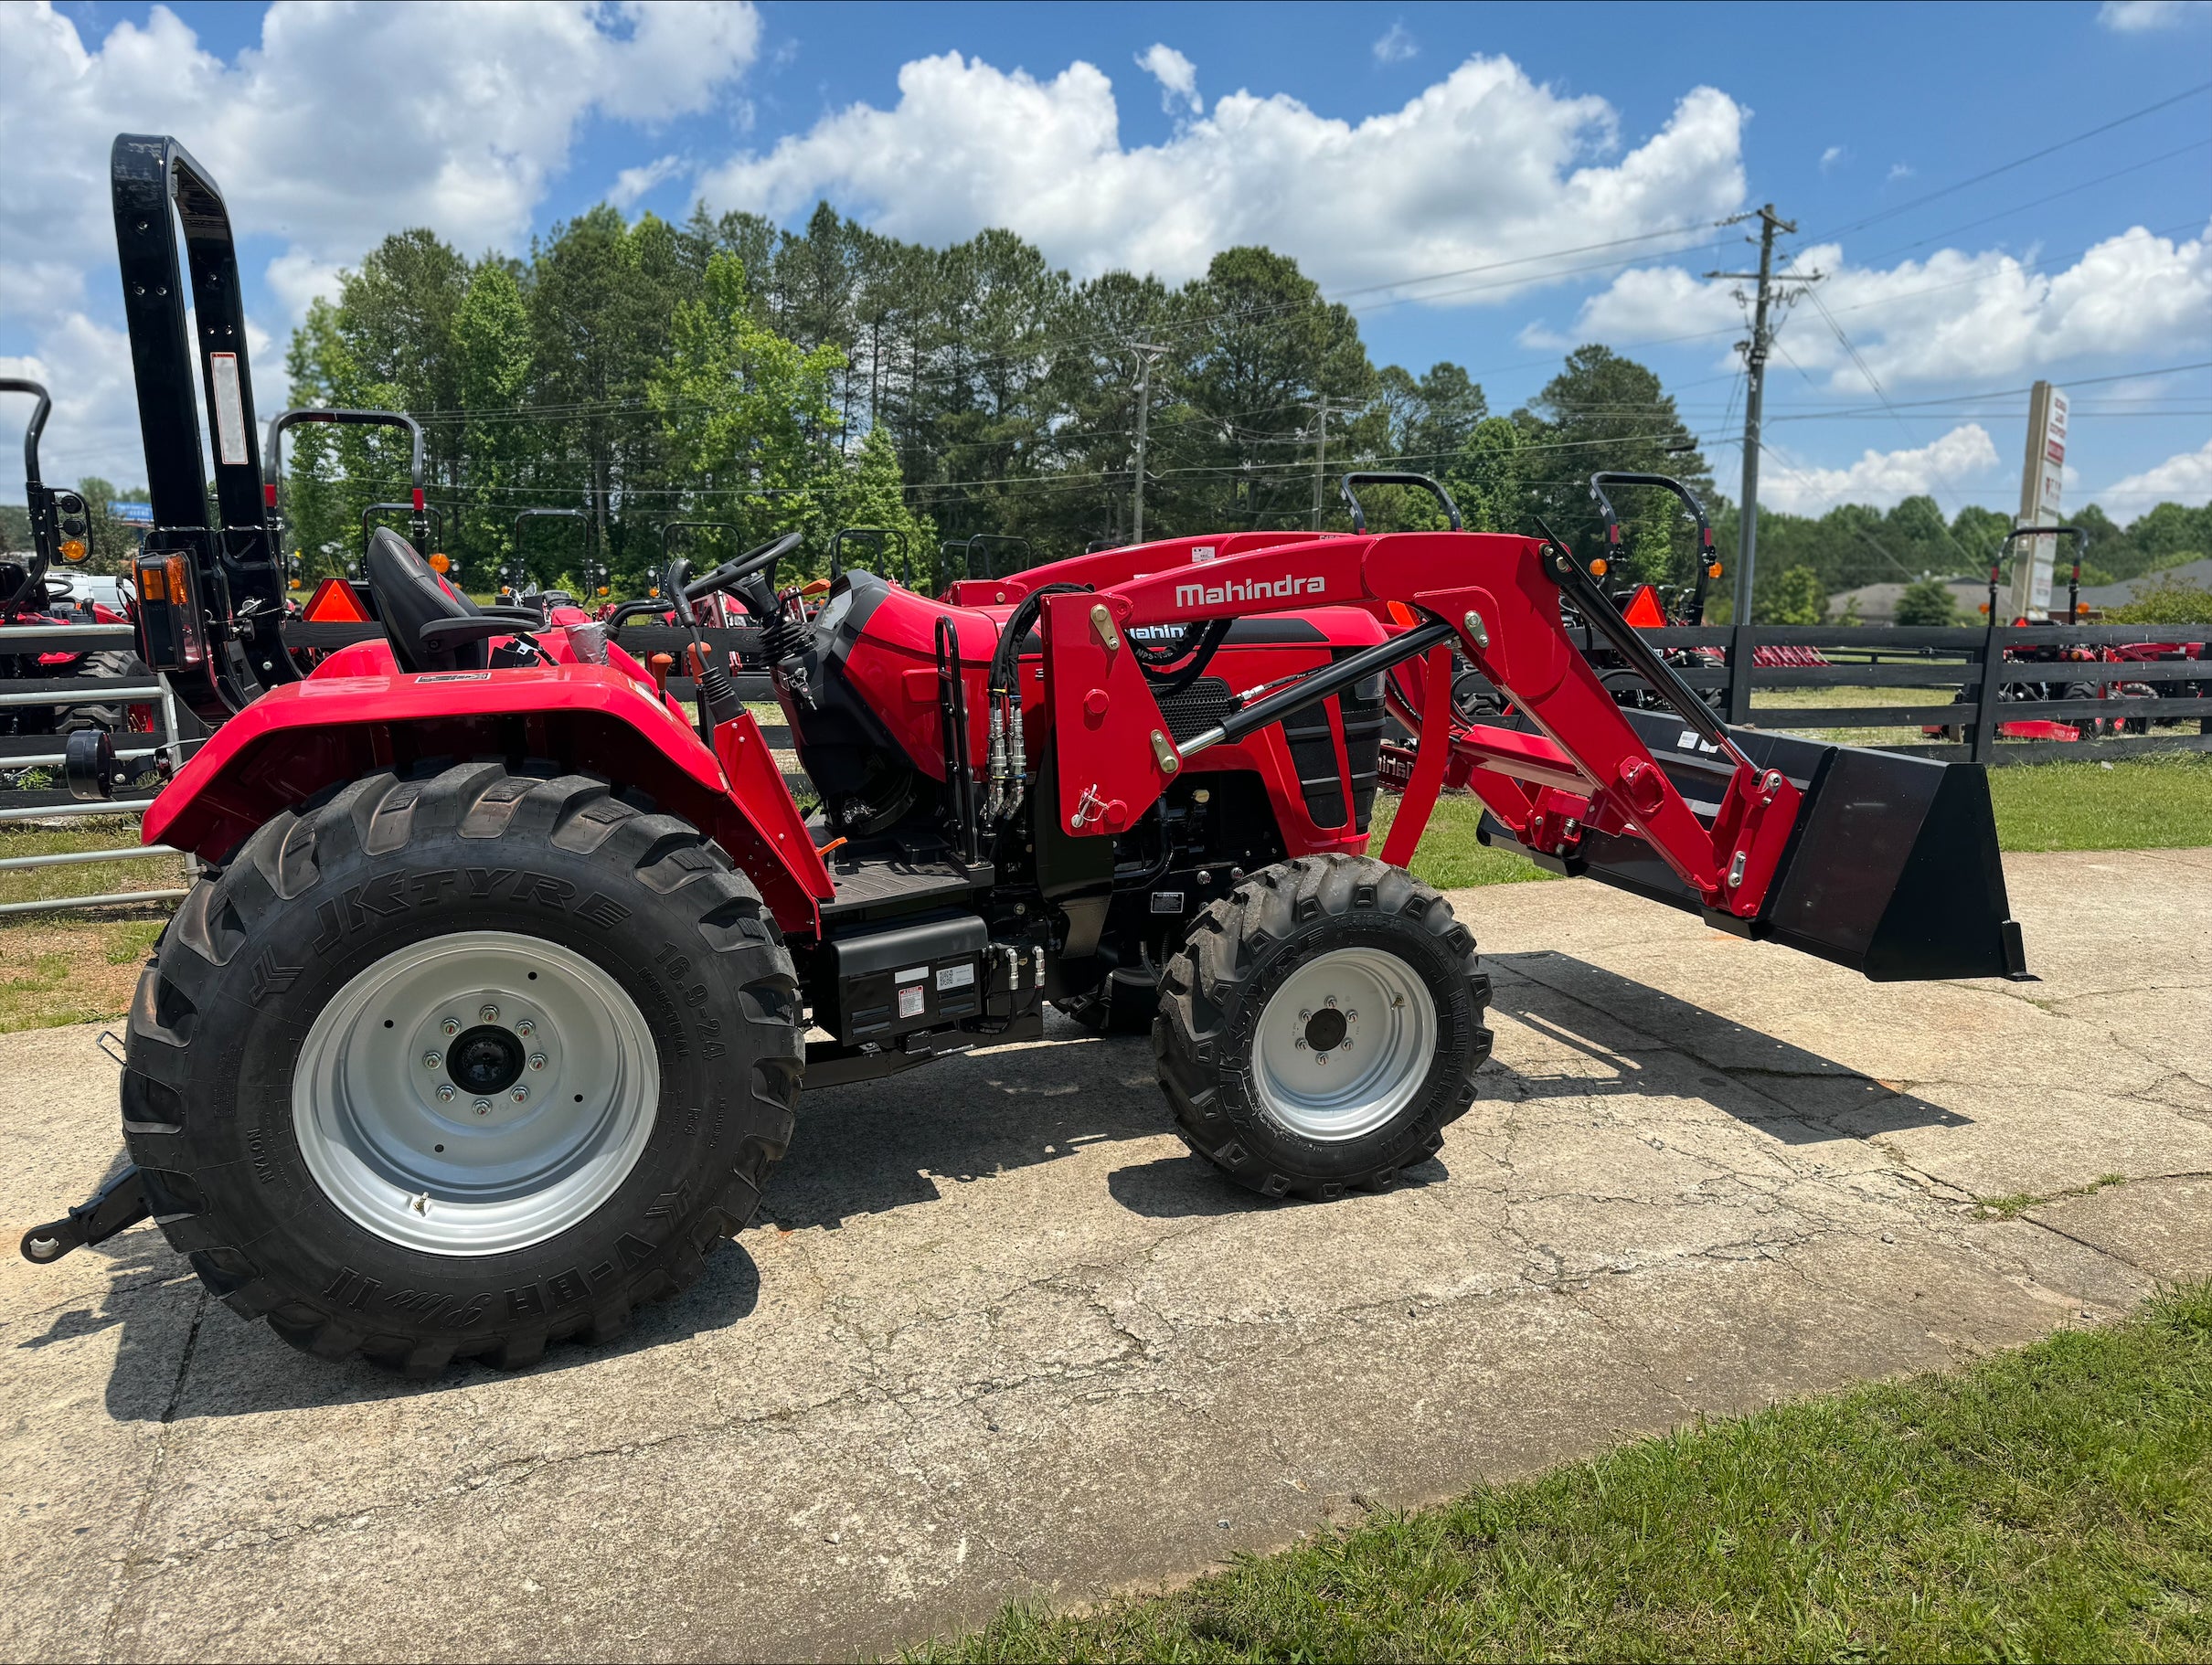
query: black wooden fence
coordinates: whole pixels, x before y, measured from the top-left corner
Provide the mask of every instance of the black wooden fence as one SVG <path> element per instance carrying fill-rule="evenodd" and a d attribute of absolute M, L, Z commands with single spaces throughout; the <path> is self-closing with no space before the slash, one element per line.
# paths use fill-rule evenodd
<path fill-rule="evenodd" d="M 2212 631 L 2204 626 L 2103 625 L 1934 628 L 1825 625 L 1686 628 L 1643 631 L 1655 648 L 1718 653 L 1719 663 L 1693 664 L 1681 674 L 1694 688 L 1714 691 L 1728 723 L 1792 730 L 1942 727 L 1946 736 L 1873 742 L 1882 749 L 1997 765 L 2119 757 L 2156 750 L 2212 750 Z M 1879 705 L 1757 706 L 1758 692 L 1824 687 L 1925 690 L 1927 701 Z M 2060 644 L 2102 652 L 2145 646 L 2168 650 L 2153 660 L 2050 661 L 2028 657 Z M 2079 739 L 2015 738 L 2000 733 L 2004 725 L 2053 720 L 2079 727 Z M 1828 663 L 1760 664 L 1760 647 L 1812 650 Z M 2100 697 L 2042 698 L 2047 688 L 2088 684 Z M 1584 642 L 1585 652 L 1601 652 L 1603 643 Z M 2148 691 L 2122 695 L 2122 684 Z"/>

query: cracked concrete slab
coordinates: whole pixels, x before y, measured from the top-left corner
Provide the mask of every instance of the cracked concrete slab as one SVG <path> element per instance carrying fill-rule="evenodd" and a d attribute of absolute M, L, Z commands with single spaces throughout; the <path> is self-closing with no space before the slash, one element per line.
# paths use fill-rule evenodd
<path fill-rule="evenodd" d="M 1497 1049 L 1474 1109 L 1405 1186 L 1327 1205 L 1272 1205 L 1228 1189 L 1167 1132 L 1145 1045 L 1056 1027 L 1052 1042 L 948 1059 L 894 1085 L 812 1094 L 758 1225 L 616 1349 L 569 1349 L 516 1376 L 473 1366 L 426 1385 L 310 1360 L 205 1299 L 186 1267 L 143 1229 L 47 1268 L 0 1266 L 0 1554 L 13 1598 L 0 1613 L 0 1656 L 16 1659 L 849 1657 L 979 1618 L 1008 1595 L 1067 1601 L 1173 1578 L 1386 1505 L 1420 1503 L 1707 1416 L 1973 1357 L 2122 1311 L 2164 1278 L 2212 1274 L 2212 1044 L 2186 1015 L 2212 989 L 2212 859 L 2185 852 L 2011 858 L 2007 875 L 2040 983 L 1882 986 L 1581 882 L 1460 893 L 1495 976 Z M 85 1028 L 0 1036 L 0 1185 L 19 1225 L 86 1194 L 118 1161 L 113 1073 Z"/>

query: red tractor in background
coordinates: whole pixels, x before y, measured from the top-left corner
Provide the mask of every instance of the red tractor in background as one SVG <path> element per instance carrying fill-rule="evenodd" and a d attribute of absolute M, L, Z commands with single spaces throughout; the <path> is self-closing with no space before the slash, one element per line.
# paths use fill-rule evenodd
<path fill-rule="evenodd" d="M 116 217 L 157 531 L 141 567 L 143 635 L 156 664 L 220 727 L 149 809 L 144 832 L 210 863 L 144 970 L 129 1023 L 120 1098 L 133 1170 L 23 1245 L 41 1263 L 150 1214 L 227 1305 L 324 1358 L 363 1355 L 424 1377 L 463 1356 L 523 1366 L 558 1340 L 617 1335 L 635 1305 L 688 1285 L 717 1242 L 742 1228 L 794 1133 L 802 1088 L 887 1078 L 973 1047 L 1042 1037 L 1044 1005 L 1091 998 L 1136 948 L 1160 968 L 1152 1041 L 1168 1126 L 1234 1184 L 1316 1201 L 1398 1182 L 1474 1103 L 1489 989 L 1466 925 L 1403 866 L 1449 774 L 1482 795 L 1485 838 L 1751 938 L 1823 956 L 1877 979 L 2026 975 L 1981 770 L 1725 728 L 1625 622 L 1557 537 L 1464 532 L 1167 540 L 939 600 L 847 567 L 811 614 L 774 577 L 794 531 L 699 575 L 672 557 L 662 594 L 693 604 L 731 595 L 750 614 L 818 807 L 803 813 L 722 665 L 700 654 L 695 706 L 678 705 L 581 610 L 479 609 L 388 529 L 371 539 L 367 590 L 384 633 L 303 669 L 272 634 L 282 569 L 264 504 L 227 217 L 216 187 L 173 140 L 124 135 L 112 154 Z M 1419 736 L 1411 782 L 1380 857 L 1367 852 L 1367 811 L 1385 700 Z M 1561 627 L 1565 600 L 1667 699 L 1661 713 L 1619 706 Z M 1451 708 L 1455 651 L 1512 700 L 1518 721 L 1460 722 Z M 196 369 L 214 418 L 216 509 L 207 504 L 192 387 Z M 201 330 L 187 334 L 175 241 L 181 218 Z M 97 737 L 81 737 L 83 790 L 102 790 Z"/>
<path fill-rule="evenodd" d="M 131 613 L 96 600 L 78 600 L 57 569 L 78 566 L 89 557 L 90 507 L 77 492 L 43 483 L 38 451 L 52 402 L 46 387 L 23 378 L 0 378 L 0 392 L 27 393 L 36 401 L 24 438 L 24 467 L 31 549 L 0 557 L 0 631 L 91 624 L 129 624 Z M 38 685 L 8 689 L 25 698 L 0 707 L 0 733 L 19 737 L 63 735 L 87 730 L 151 732 L 154 725 L 153 705 L 91 698 L 69 704 L 67 685 L 52 688 L 55 703 L 37 698 L 48 685 L 85 677 L 149 683 L 151 672 L 128 647 L 6 653 L 0 636 L 0 683 Z"/>

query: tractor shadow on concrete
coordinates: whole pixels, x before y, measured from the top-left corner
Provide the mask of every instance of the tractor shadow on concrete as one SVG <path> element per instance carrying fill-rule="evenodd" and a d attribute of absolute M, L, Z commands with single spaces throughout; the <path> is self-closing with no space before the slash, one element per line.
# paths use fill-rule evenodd
<path fill-rule="evenodd" d="M 1842 1136 L 1868 1140 L 1912 1128 L 1964 1126 L 1970 1119 L 1693 1003 L 1565 954 L 1537 952 L 1484 957 L 1494 981 L 1492 1023 L 1522 1024 L 1561 1057 L 1561 1068 L 1518 1070 L 1494 1059 L 1481 1071 L 1478 1103 L 1599 1098 L 1658 1094 L 1695 1098 L 1788 1145 L 1816 1143 Z M 1111 1195 L 1132 1212 L 1154 1217 L 1199 1217 L 1282 1206 L 1236 1189 L 1192 1152 L 1180 1151 L 1118 1170 L 1108 1178 Z M 1402 1182 L 1414 1186 L 1444 1182 L 1450 1170 L 1439 1157 L 1403 1172 Z"/>
<path fill-rule="evenodd" d="M 760 1216 L 785 1229 L 839 1226 L 849 1220 L 939 1200 L 940 1182 L 984 1178 L 1059 1160 L 1095 1144 L 1155 1138 L 1172 1133 L 1172 1119 L 1156 1083 L 1149 1039 L 1134 1035 L 1099 1036 L 1057 1013 L 1048 1013 L 1048 1041 L 946 1059 L 889 1079 L 803 1095 L 792 1149 L 769 1184 Z"/>
<path fill-rule="evenodd" d="M 205 1291 L 187 1259 L 173 1251 L 157 1227 L 143 1224 L 76 1255 L 106 1262 L 108 1282 L 98 1295 L 44 1314 L 43 1329 L 10 1325 L 5 1348 L 33 1352 L 113 1330 L 118 1331 L 105 1398 L 108 1415 L 119 1423 L 226 1416 L 385 1401 L 444 1392 L 506 1375 L 478 1361 L 459 1361 L 433 1382 L 413 1382 L 356 1357 L 335 1364 L 300 1353 L 261 1321 L 239 1319 Z M 760 1284 L 758 1268 L 741 1238 L 709 1256 L 701 1281 L 674 1299 L 637 1308 L 630 1332 L 610 1346 L 557 1344 L 522 1375 L 556 1372 L 676 1342 L 739 1322 L 758 1306 Z M 101 1183 L 120 1173 L 128 1158 L 118 1151 Z"/>
<path fill-rule="evenodd" d="M 1485 957 L 1494 980 L 1493 1019 L 1520 1023 L 1578 1061 L 1578 1066 L 1547 1074 L 1505 1070 L 1518 1098 L 1590 1098 L 1657 1092 L 1694 1097 L 1787 1144 L 1813 1143 L 1844 1136 L 1866 1141 L 1917 1128 L 1965 1126 L 1972 1119 L 1909 1093 L 1896 1090 L 1859 1071 L 1666 992 L 1565 954 L 1538 951 Z"/>

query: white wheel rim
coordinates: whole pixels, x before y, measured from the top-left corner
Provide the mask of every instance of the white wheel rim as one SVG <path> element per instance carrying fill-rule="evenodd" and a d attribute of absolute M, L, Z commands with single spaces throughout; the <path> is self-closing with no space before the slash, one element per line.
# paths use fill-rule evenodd
<path fill-rule="evenodd" d="M 1254 1082 L 1262 1111 L 1284 1129 L 1312 1140 L 1338 1141 L 1359 1138 L 1388 1123 L 1411 1103 L 1428 1077 L 1440 1030 L 1433 996 L 1405 960 L 1383 950 L 1361 947 L 1331 950 L 1301 966 L 1276 990 L 1260 1013 L 1252 1048 Z"/>
<path fill-rule="evenodd" d="M 300 1051 L 292 1090 L 294 1129 L 305 1165 L 332 1203 L 363 1228 L 400 1246 L 445 1256 L 489 1256 L 537 1244 L 590 1215 L 631 1173 L 652 1132 L 660 1089 L 657 1055 L 643 1013 L 609 973 L 563 947 L 524 935 L 480 929 L 441 936 L 396 950 L 356 976 L 317 1015 Z"/>

